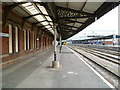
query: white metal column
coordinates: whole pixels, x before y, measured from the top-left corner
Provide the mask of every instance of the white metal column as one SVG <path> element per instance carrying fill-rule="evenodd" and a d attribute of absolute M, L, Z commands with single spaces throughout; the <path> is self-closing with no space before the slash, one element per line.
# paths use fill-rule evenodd
<path fill-rule="evenodd" d="M 62 46 L 62 38 L 60 34 L 60 52 L 61 54 Z"/>
<path fill-rule="evenodd" d="M 58 62 L 56 58 L 57 56 L 57 47 L 56 40 L 57 28 L 57 24 L 54 24 L 54 61 L 52 63 L 52 68 L 59 68 L 59 60 Z"/>
<path fill-rule="evenodd" d="M 57 50 L 56 43 L 56 31 L 57 25 L 55 23 L 54 28 L 54 61 L 56 61 Z"/>

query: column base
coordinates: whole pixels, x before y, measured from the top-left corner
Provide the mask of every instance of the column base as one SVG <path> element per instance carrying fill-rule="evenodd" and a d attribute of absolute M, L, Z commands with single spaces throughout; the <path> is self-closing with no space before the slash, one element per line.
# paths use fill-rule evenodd
<path fill-rule="evenodd" d="M 59 62 L 60 61 L 52 61 L 52 68 L 56 68 L 56 69 L 60 67 Z"/>

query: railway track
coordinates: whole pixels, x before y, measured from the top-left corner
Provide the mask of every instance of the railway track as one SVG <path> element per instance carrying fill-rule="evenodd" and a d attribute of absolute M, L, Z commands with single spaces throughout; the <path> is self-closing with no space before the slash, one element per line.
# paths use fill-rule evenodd
<path fill-rule="evenodd" d="M 87 59 L 96 64 L 102 68 L 109 72 L 114 76 L 118 78 L 120 78 L 120 76 L 118 72 L 117 73 L 118 67 L 120 64 L 119 59 L 118 59 L 114 57 L 109 56 L 102 54 L 99 52 L 98 52 L 88 49 L 84 48 L 83 50 L 83 47 L 77 47 L 76 49 L 76 45 L 74 49 L 74 47 L 70 47 L 70 48 L 78 53 Z M 93 58 L 93 56 L 98 57 L 98 58 L 94 59 L 96 58 Z M 92 55 L 87 55 L 87 54 L 91 54 Z M 98 60 L 97 62 L 98 59 L 99 58 L 99 62 Z M 104 63 L 101 63 L 102 62 Z"/>
<path fill-rule="evenodd" d="M 76 48 L 76 46 L 71 46 L 68 48 L 70 48 L 79 54 L 80 56 L 81 57 L 91 66 L 96 70 L 105 78 L 115 87 L 115 90 L 119 90 L 119 86 L 120 76 L 119 72 L 118 68 L 119 70 L 119 64 L 120 64 L 118 61 L 117 63 L 115 59 L 114 61 L 104 58 L 103 53 L 103 50 L 102 52 L 102 56 L 99 51 L 99 53 L 97 53 L 97 55 L 92 52 L 92 49 L 90 52 L 90 49 L 85 49 L 87 48 L 82 49 L 79 47 Z M 110 56 L 109 58 L 111 58 Z"/>
<path fill-rule="evenodd" d="M 81 47 L 88 48 L 93 50 L 102 52 L 113 55 L 120 56 L 119 47 L 118 50 L 115 51 L 102 48 L 94 47 L 90 45 L 76 45 L 74 46 Z"/>
<path fill-rule="evenodd" d="M 94 50 L 99 51 L 113 55 L 120 56 L 120 52 L 119 51 L 115 51 L 102 49 L 92 48 Z"/>
<path fill-rule="evenodd" d="M 91 49 L 93 48 L 90 48 L 78 47 L 78 49 L 81 49 L 87 52 L 99 57 L 109 61 L 120 65 L 120 59 L 118 58 L 119 56 L 107 53 L 102 52 L 104 51 L 100 51 L 96 50 L 98 51 Z"/>

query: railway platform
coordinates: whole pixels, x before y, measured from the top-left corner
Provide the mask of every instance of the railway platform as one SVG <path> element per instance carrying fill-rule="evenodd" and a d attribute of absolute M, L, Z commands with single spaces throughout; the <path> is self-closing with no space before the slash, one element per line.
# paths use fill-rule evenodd
<path fill-rule="evenodd" d="M 34 55 L 28 58 L 24 58 L 24 60 L 22 60 L 16 63 L 9 65 L 3 68 L 3 88 L 110 88 L 96 73 L 79 58 L 76 53 L 66 46 L 63 46 L 62 49 L 62 53 L 57 52 L 58 54 L 56 59 L 60 61 L 60 68 L 56 69 L 51 68 L 51 62 L 53 59 L 53 48 L 51 48 L 41 53 L 34 54 Z"/>
<path fill-rule="evenodd" d="M 109 48 L 103 47 L 103 48 L 99 48 L 97 47 L 92 50 L 90 50 L 89 46 L 86 50 L 86 47 L 80 47 L 80 49 L 78 49 L 78 51 L 80 50 L 81 51 L 87 55 L 82 55 L 80 52 L 77 52 L 77 48 L 75 52 L 74 48 L 73 48 L 65 46 L 62 47 L 62 45 L 67 45 L 66 40 L 79 32 L 85 29 L 88 26 L 91 24 L 97 21 L 97 20 L 100 19 L 102 16 L 105 15 L 106 13 L 114 9 L 115 7 L 119 6 L 120 3 L 117 1 L 114 0 L 114 2 L 107 2 L 106 0 L 104 0 L 100 2 L 95 1 L 95 2 L 89 2 L 89 0 L 85 0 L 83 2 L 74 2 L 70 0 L 68 0 L 64 2 L 64 0 L 62 2 L 58 2 L 57 0 L 52 0 L 52 2 L 44 1 L 44 0 L 7 0 L 8 2 L 0 1 L 0 12 L 1 12 L 2 19 L 0 19 L 0 22 L 1 31 L 0 31 L 0 42 L 1 42 L 1 47 L 0 47 L 0 57 L 1 57 L 1 62 L 0 62 L 2 76 L 0 76 L 2 78 L 2 82 L 0 78 L 0 84 L 2 83 L 2 90 L 4 90 L 4 88 L 115 88 L 118 86 L 118 83 L 116 81 L 118 81 L 118 78 L 120 77 L 117 71 L 118 71 L 118 66 L 120 65 L 118 56 L 119 56 L 119 52 L 116 52 L 116 51 L 118 47 L 109 47 Z M 106 75 L 108 78 L 105 77 L 109 82 L 106 81 L 101 75 L 103 74 L 103 75 Z M 60 53 L 59 48 L 61 48 L 62 47 L 62 53 Z M 103 73 L 100 75 L 96 70 L 100 71 L 100 72 Z M 94 64 L 94 67 L 93 68 L 91 67 L 92 65 L 90 64 L 91 63 Z M 99 69 L 93 69 L 95 67 L 99 68 Z M 114 35 L 114 38 L 117 38 L 117 36 Z M 109 77 L 112 77 L 112 79 L 109 80 Z M 90 63 L 86 62 L 87 59 Z M 84 57 L 80 58 L 80 55 Z M 60 47 L 58 47 L 58 44 L 60 45 Z M 98 50 L 98 49 L 101 49 L 101 50 Z M 1 88 L 1 85 L 0 85 L 0 88 Z M 89 57 L 87 57 L 89 55 Z"/>

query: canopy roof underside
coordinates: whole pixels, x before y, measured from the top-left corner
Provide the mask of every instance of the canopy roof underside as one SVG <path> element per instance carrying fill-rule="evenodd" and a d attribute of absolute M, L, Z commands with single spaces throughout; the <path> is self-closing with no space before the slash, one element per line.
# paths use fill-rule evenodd
<path fill-rule="evenodd" d="M 72 36 L 81 31 L 86 27 L 92 23 L 97 19 L 98 19 L 106 13 L 114 8 L 118 5 L 119 5 L 119 2 L 89 2 L 89 0 L 83 0 L 86 2 L 3 2 L 3 3 L 5 6 L 10 8 L 12 5 L 12 9 L 18 13 L 25 19 L 22 20 L 27 20 L 31 22 L 32 24 L 41 28 L 40 30 L 51 32 L 53 35 L 53 24 L 56 23 L 58 24 L 58 30 L 57 28 L 58 34 L 58 35 L 61 34 L 63 40 L 64 40 Z"/>

